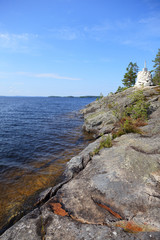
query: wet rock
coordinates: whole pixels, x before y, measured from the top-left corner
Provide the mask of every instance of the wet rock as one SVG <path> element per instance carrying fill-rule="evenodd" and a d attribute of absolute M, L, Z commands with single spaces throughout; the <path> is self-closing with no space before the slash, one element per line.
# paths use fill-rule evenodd
<path fill-rule="evenodd" d="M 52 187 L 49 188 L 40 193 L 37 201 L 35 205 L 37 205 L 43 202 L 44 200 L 45 202 L 45 199 L 49 197 L 51 193 L 52 189 Z"/>
<path fill-rule="evenodd" d="M 99 146 L 100 140 L 101 139 L 97 139 L 96 141 L 88 145 L 79 155 L 74 157 L 66 164 L 66 168 L 64 173 L 64 177 L 66 180 L 67 181 L 71 180 L 72 178 L 78 174 L 81 170 L 85 168 L 87 164 L 91 159 L 91 154 L 94 150 L 95 148 Z"/>
<path fill-rule="evenodd" d="M 36 223 L 41 221 L 41 217 L 40 213 L 38 209 L 36 209 L 33 211 L 25 216 L 20 220 L 16 223 L 3 234 L 0 238 L 0 239 L 7 240 L 24 240 L 29 239 L 27 240 L 33 239 L 31 240 L 37 239 L 35 240 L 40 240 L 42 239 L 40 233 L 39 235 L 39 230 L 37 225 L 38 224 Z"/>

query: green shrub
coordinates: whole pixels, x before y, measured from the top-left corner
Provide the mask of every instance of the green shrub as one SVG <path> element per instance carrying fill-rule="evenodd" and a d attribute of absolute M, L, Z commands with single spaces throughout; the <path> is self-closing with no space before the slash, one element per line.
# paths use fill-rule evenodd
<path fill-rule="evenodd" d="M 150 103 L 148 103 L 147 104 L 146 99 L 143 93 L 143 90 L 139 90 L 137 91 L 128 97 L 132 99 L 132 105 L 128 106 L 125 110 L 123 115 L 126 116 L 130 116 L 134 119 L 136 119 L 140 118 L 146 120 L 144 119 L 148 119 L 148 113 L 150 105 Z"/>
<path fill-rule="evenodd" d="M 115 93 L 117 93 L 125 91 L 125 90 L 129 88 L 127 87 L 122 87 L 120 85 Z"/>
<path fill-rule="evenodd" d="M 104 97 L 102 93 L 100 93 L 100 96 L 96 98 L 96 102 L 97 101 L 103 98 Z"/>
<path fill-rule="evenodd" d="M 92 154 L 92 156 L 93 156 L 99 153 L 100 150 L 98 146 L 97 148 L 95 148 Z"/>
<path fill-rule="evenodd" d="M 109 148 L 112 147 L 113 143 L 112 145 L 112 138 L 109 134 L 106 138 L 104 137 L 102 137 L 102 139 L 98 147 L 94 149 L 94 150 L 91 154 L 91 156 L 93 156 L 99 153 L 101 149 L 105 148 Z"/>
<path fill-rule="evenodd" d="M 110 135 L 108 135 L 105 139 L 104 137 L 100 143 L 100 147 L 99 145 L 100 149 L 104 148 L 108 148 L 112 147 L 112 139 Z"/>
<path fill-rule="evenodd" d="M 113 107 L 112 103 L 108 103 L 107 107 L 110 109 L 114 108 Z"/>
<path fill-rule="evenodd" d="M 115 139 L 115 138 L 125 134 L 132 133 L 137 133 L 142 134 L 143 132 L 137 127 L 146 125 L 146 123 L 139 119 L 136 120 L 131 118 L 132 117 L 125 117 L 123 118 L 118 122 L 116 124 L 117 131 L 113 131 L 112 134 L 113 139 Z"/>
<path fill-rule="evenodd" d="M 138 90 L 136 91 L 130 95 L 129 94 L 129 98 L 130 98 L 134 101 L 132 102 L 136 102 L 142 100 L 142 101 L 145 100 L 145 97 L 143 93 L 143 90 Z"/>
<path fill-rule="evenodd" d="M 113 115 L 118 119 L 116 120 L 120 120 L 122 118 L 123 114 L 123 109 L 122 111 L 118 103 L 117 102 L 112 105 L 114 109 L 112 111 Z"/>

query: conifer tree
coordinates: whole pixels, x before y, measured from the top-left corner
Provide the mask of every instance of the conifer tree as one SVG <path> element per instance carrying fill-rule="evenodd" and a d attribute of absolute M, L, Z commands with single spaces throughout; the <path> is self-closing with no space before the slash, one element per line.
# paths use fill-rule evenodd
<path fill-rule="evenodd" d="M 138 71 L 138 67 L 136 63 L 133 63 L 131 61 L 126 69 L 128 71 L 125 73 L 124 78 L 122 81 L 124 86 L 126 87 L 130 87 L 134 85 L 135 83 L 135 82 L 137 75 Z"/>
<path fill-rule="evenodd" d="M 156 56 L 155 60 L 151 61 L 155 63 L 153 67 L 154 67 L 153 73 L 154 71 L 153 81 L 154 85 L 160 85 L 160 49 L 158 49 L 158 52 Z"/>

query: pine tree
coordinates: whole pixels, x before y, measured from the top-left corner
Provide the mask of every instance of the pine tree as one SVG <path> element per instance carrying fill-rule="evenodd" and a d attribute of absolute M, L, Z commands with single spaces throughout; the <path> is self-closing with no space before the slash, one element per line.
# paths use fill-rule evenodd
<path fill-rule="evenodd" d="M 126 87 L 130 87 L 134 85 L 135 83 L 135 82 L 137 75 L 138 71 L 138 67 L 136 63 L 133 63 L 131 61 L 126 69 L 128 71 L 125 73 L 124 78 L 122 81 L 124 86 Z"/>
<path fill-rule="evenodd" d="M 156 56 L 155 60 L 151 61 L 155 63 L 153 67 L 156 68 L 152 71 L 154 72 L 153 81 L 154 85 L 160 85 L 160 49 L 158 49 L 158 52 Z"/>

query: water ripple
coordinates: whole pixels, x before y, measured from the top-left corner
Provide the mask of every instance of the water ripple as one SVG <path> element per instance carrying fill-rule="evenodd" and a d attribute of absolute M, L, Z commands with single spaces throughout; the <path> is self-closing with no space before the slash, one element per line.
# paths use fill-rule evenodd
<path fill-rule="evenodd" d="M 54 185 L 58 176 L 60 176 L 64 168 L 65 163 L 82 149 L 88 141 L 82 132 L 81 128 L 83 120 L 78 111 L 93 100 L 88 98 L 42 98 L 10 97 L 0 97 L 0 190 L 1 194 L 0 201 L 0 228 L 2 229 L 12 216 L 15 216 L 18 212 L 24 208 L 28 208 L 31 204 L 28 198 L 44 188 Z"/>

